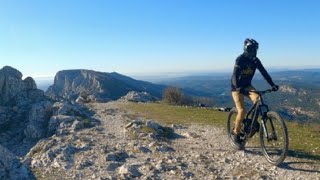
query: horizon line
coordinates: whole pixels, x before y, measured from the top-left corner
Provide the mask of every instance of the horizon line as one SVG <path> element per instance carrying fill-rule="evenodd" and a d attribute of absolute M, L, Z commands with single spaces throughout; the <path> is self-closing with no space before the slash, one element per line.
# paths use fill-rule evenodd
<path fill-rule="evenodd" d="M 199 74 L 214 74 L 227 73 L 231 73 L 230 69 L 214 69 L 210 70 L 197 70 L 191 71 L 193 70 L 183 71 L 170 71 L 164 72 L 166 71 L 158 72 L 128 72 L 124 73 L 116 71 L 110 72 L 105 71 L 106 72 L 104 73 L 111 73 L 115 72 L 127 76 L 140 77 L 144 77 L 148 76 L 153 77 L 165 76 L 168 77 L 179 77 L 188 76 L 194 74 L 194 75 Z M 298 67 L 294 66 L 290 67 L 275 67 L 269 66 L 271 67 L 266 67 L 269 72 L 289 71 L 296 70 L 313 70 L 320 69 L 320 66 L 302 66 Z M 35 75 L 31 76 L 29 75 L 27 76 L 23 75 L 23 79 L 27 77 L 31 77 L 36 80 L 53 80 L 56 74 L 47 74 L 43 75 Z M 92 70 L 99 72 L 105 72 L 103 71 L 102 71 Z M 67 70 L 76 70 L 74 69 L 64 69 Z M 93 69 L 82 69 L 85 70 L 91 70 Z"/>

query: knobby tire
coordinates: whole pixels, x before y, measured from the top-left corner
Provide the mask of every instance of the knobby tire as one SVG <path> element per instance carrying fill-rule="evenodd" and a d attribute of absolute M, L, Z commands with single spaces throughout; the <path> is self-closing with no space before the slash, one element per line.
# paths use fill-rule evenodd
<path fill-rule="evenodd" d="M 271 119 L 273 124 L 277 124 L 280 125 L 280 129 L 277 133 L 277 135 L 282 135 L 282 139 L 279 139 L 273 143 L 277 143 L 278 141 L 283 143 L 282 147 L 281 148 L 281 154 L 275 159 L 271 157 L 272 151 L 265 145 L 268 143 L 265 137 L 264 130 L 261 123 L 260 132 L 260 142 L 262 150 L 262 152 L 269 163 L 270 163 L 277 166 L 278 165 L 282 163 L 286 157 L 288 152 L 288 146 L 289 144 L 288 139 L 288 135 L 287 128 L 284 121 L 282 119 L 276 112 L 271 111 L 267 113 L 267 116 L 266 125 L 268 128 L 267 130 L 269 134 L 272 132 L 270 119 Z M 273 142 L 274 140 L 270 141 Z"/>

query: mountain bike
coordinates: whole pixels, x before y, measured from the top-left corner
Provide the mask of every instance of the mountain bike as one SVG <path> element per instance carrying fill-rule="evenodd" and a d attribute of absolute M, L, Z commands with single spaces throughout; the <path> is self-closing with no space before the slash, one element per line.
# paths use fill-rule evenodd
<path fill-rule="evenodd" d="M 240 133 L 240 138 L 242 141 L 241 148 L 243 148 L 249 139 L 257 132 L 259 132 L 260 139 L 260 143 L 262 150 L 263 155 L 264 155 L 268 162 L 274 165 L 278 165 L 282 163 L 286 157 L 288 152 L 288 135 L 287 128 L 285 123 L 277 113 L 273 111 L 269 111 L 268 105 L 265 104 L 262 97 L 264 94 L 272 92 L 272 88 L 264 91 L 252 91 L 259 95 L 258 101 L 253 105 L 246 115 L 244 120 L 242 122 Z M 234 126 L 234 124 L 237 114 L 236 108 L 233 108 L 229 113 L 227 121 L 227 131 L 229 139 L 232 141 L 231 137 Z"/>

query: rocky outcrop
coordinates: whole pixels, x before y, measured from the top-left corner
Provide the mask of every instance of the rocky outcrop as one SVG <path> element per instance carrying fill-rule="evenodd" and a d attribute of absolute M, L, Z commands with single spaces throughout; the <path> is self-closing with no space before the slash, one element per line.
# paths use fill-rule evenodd
<path fill-rule="evenodd" d="M 57 73 L 55 77 L 54 84 L 47 89 L 46 95 L 56 100 L 65 99 L 75 101 L 77 98 L 79 102 L 84 103 L 89 100 L 85 98 L 90 98 L 89 101 L 105 102 L 112 100 L 116 100 L 125 95 L 130 91 L 147 92 L 153 96 L 160 97 L 165 86 L 155 85 L 151 83 L 136 80 L 122 75 L 117 73 L 108 73 L 98 72 L 90 70 L 64 70 Z M 81 93 L 87 96 L 80 95 Z"/>
<path fill-rule="evenodd" d="M 41 102 L 31 105 L 31 110 L 30 108 L 28 119 L 28 123 L 24 131 L 26 138 L 31 139 L 40 139 L 46 136 L 47 134 L 48 124 L 48 120 L 49 120 L 52 113 L 52 103 L 48 101 L 41 101 Z"/>
<path fill-rule="evenodd" d="M 157 98 L 153 96 L 152 97 L 149 93 L 145 92 L 142 92 L 130 91 L 128 94 L 120 98 L 120 101 L 124 101 L 137 102 L 152 102 L 157 100 Z"/>
<path fill-rule="evenodd" d="M 167 138 L 173 137 L 174 135 L 173 129 L 169 127 L 164 127 L 152 120 L 149 120 L 145 122 L 140 120 L 134 120 L 127 124 L 125 128 L 126 128 L 127 133 L 134 135 L 134 136 L 142 138 L 143 137 L 147 137 L 152 139 Z"/>
<path fill-rule="evenodd" d="M 29 168 L 33 169 L 39 166 L 49 166 L 55 168 L 61 168 L 66 171 L 73 160 L 73 155 L 79 151 L 84 151 L 89 149 L 82 144 L 76 145 L 69 143 L 64 143 L 65 138 L 72 138 L 67 142 L 72 142 L 73 134 L 84 129 L 95 126 L 98 122 L 90 118 L 90 111 L 78 104 L 73 104 L 67 101 L 54 102 L 47 97 L 42 90 L 38 90 L 34 80 L 30 77 L 22 80 L 22 73 L 15 69 L 7 66 L 0 70 L 0 88 L 1 92 L 0 96 L 1 100 L 0 105 L 0 179 L 35 179 Z M 41 156 L 36 156 L 38 151 L 42 152 Z M 30 154 L 37 158 L 30 159 Z M 24 158 L 23 162 L 19 161 Z"/>
<path fill-rule="evenodd" d="M 64 172 L 73 168 L 80 170 L 93 165 L 93 163 L 91 159 L 75 160 L 75 156 L 79 156 L 79 154 L 89 151 L 93 145 L 90 140 L 91 136 L 84 135 L 80 135 L 81 131 L 91 128 L 91 131 L 97 133 L 96 129 L 92 129 L 100 123 L 90 116 L 90 111 L 87 111 L 84 107 L 77 104 L 72 104 L 69 102 L 56 102 L 53 106 L 53 110 L 52 115 L 47 125 L 48 132 L 47 137 L 42 139 L 34 146 L 30 150 L 24 159 L 24 163 L 31 167 L 33 169 L 43 168 L 53 173 L 52 169 L 61 170 Z M 52 174 L 44 177 L 57 176 L 61 176 L 56 174 Z"/>
<path fill-rule="evenodd" d="M 0 179 L 32 179 L 28 170 L 23 164 L 22 166 L 16 156 L 22 156 L 27 153 L 35 141 L 47 136 L 47 128 L 52 112 L 52 102 L 45 96 L 43 91 L 38 89 L 33 78 L 29 77 L 22 79 L 23 76 L 21 72 L 9 66 L 4 66 L 0 71 Z"/>
<path fill-rule="evenodd" d="M 90 95 L 86 92 L 84 91 L 80 93 L 78 98 L 76 100 L 77 103 L 85 103 L 96 102 L 96 97 L 94 95 Z"/>
<path fill-rule="evenodd" d="M 27 77 L 26 79 L 22 80 L 22 73 L 15 69 L 9 66 L 6 66 L 1 69 L 0 70 L 0 105 L 4 106 L 9 105 L 13 106 L 18 105 L 22 105 L 37 101 L 39 96 L 43 95 L 43 91 L 37 89 L 35 82 L 31 77 Z"/>
<path fill-rule="evenodd" d="M 48 125 L 48 136 L 57 135 L 59 136 L 64 135 L 75 132 L 86 127 L 89 127 L 94 126 L 96 122 L 91 120 L 90 116 L 83 107 L 79 106 L 75 104 L 71 104 L 67 102 L 62 103 L 60 102 L 56 102 L 53 106 L 53 115 L 50 119 Z"/>

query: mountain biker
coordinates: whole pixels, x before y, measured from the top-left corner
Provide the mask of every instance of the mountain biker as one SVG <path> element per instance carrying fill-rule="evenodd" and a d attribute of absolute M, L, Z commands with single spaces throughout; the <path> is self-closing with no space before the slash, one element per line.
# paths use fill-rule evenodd
<path fill-rule="evenodd" d="M 247 38 L 244 42 L 244 51 L 236 60 L 233 72 L 231 79 L 231 85 L 232 97 L 238 112 L 236 119 L 235 124 L 232 135 L 233 144 L 240 148 L 242 142 L 240 136 L 240 132 L 241 124 L 246 115 L 244 104 L 244 96 L 248 97 L 254 104 L 258 99 L 258 94 L 254 92 L 255 88 L 251 84 L 252 79 L 255 73 L 256 69 L 258 69 L 264 78 L 270 85 L 275 92 L 279 87 L 276 85 L 274 83 L 262 64 L 260 60 L 257 58 L 258 42 L 253 39 Z"/>

